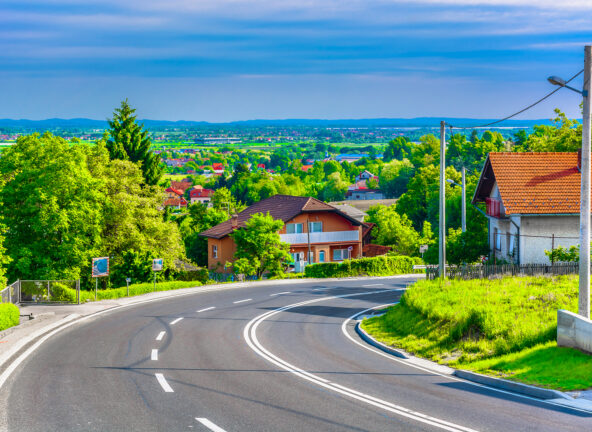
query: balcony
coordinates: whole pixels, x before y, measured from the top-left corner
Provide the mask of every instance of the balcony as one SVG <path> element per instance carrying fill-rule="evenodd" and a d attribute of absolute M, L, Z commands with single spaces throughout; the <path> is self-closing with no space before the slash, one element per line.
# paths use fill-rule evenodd
<path fill-rule="evenodd" d="M 351 230 L 347 231 L 319 232 L 310 233 L 310 244 L 321 243 L 346 242 L 360 241 L 360 239 L 358 230 Z M 308 233 L 299 233 L 297 234 L 280 234 L 280 240 L 289 244 L 308 244 Z"/>
<path fill-rule="evenodd" d="M 502 217 L 506 216 L 505 215 L 502 210 L 502 205 L 501 200 L 492 198 L 486 198 L 487 215 L 490 216 L 498 218 Z"/>

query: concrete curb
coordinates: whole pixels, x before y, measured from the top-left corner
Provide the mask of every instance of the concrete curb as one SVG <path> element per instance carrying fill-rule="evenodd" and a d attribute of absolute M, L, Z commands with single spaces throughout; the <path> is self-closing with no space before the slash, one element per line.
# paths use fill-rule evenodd
<path fill-rule="evenodd" d="M 470 381 L 509 392 L 516 393 L 544 400 L 557 399 L 566 399 L 570 401 L 575 399 L 561 391 L 542 388 L 499 378 L 485 375 L 465 370 L 449 368 L 453 371 L 449 374 L 464 380 Z M 355 326 L 356 333 L 367 343 L 382 351 L 411 362 L 412 364 L 415 357 L 403 350 L 391 347 L 376 340 L 360 327 L 360 322 L 357 322 Z M 427 367 L 431 369 L 436 373 L 442 374 L 442 366 L 434 362 L 425 359 L 421 359 L 422 363 L 422 367 Z"/>

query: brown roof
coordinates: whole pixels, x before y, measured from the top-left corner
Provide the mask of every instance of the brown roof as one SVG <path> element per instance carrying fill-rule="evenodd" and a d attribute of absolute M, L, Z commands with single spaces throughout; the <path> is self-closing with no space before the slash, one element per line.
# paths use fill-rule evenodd
<path fill-rule="evenodd" d="M 579 213 L 580 205 L 580 173 L 577 166 L 578 162 L 578 153 L 557 153 L 551 152 L 529 153 L 521 153 L 495 152 L 488 155 L 472 202 L 482 202 L 490 195 L 495 181 L 499 189 L 506 215 L 521 214 L 572 214 Z"/>
<path fill-rule="evenodd" d="M 382 255 L 384 255 L 389 252 L 392 248 L 393 247 L 380 245 L 372 244 L 368 244 L 363 247 L 363 256 L 366 257 L 374 257 Z"/>
<path fill-rule="evenodd" d="M 274 219 L 278 219 L 287 222 L 303 212 L 312 212 L 327 211 L 334 212 L 339 214 L 357 226 L 362 224 L 336 208 L 317 199 L 310 197 L 305 197 L 285 195 L 276 195 L 260 201 L 250 206 L 238 214 L 238 227 L 244 227 L 251 216 L 257 213 L 270 214 Z M 201 236 L 221 239 L 233 231 L 231 220 L 227 220 L 201 233 Z"/>
<path fill-rule="evenodd" d="M 187 181 L 177 181 L 171 180 L 171 188 L 179 190 L 183 192 L 183 193 L 188 189 L 192 187 L 192 183 Z"/>
<path fill-rule="evenodd" d="M 168 206 L 179 207 L 177 206 L 185 207 L 187 206 L 187 202 L 184 198 L 180 197 L 181 198 L 170 198 L 164 201 L 164 206 Z"/>

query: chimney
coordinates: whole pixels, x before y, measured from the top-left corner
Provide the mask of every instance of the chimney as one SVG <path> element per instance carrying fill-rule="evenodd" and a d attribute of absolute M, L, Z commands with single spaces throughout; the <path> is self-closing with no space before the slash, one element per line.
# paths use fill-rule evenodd
<path fill-rule="evenodd" d="M 577 168 L 580 173 L 581 171 L 581 161 L 582 151 L 581 147 L 578 151 L 577 164 Z"/>
<path fill-rule="evenodd" d="M 233 214 L 231 218 L 232 228 L 234 230 L 236 230 L 238 227 L 238 216 L 237 214 Z"/>

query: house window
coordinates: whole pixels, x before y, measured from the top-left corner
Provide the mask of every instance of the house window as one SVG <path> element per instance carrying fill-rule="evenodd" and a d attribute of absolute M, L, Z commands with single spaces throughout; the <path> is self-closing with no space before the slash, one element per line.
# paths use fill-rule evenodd
<path fill-rule="evenodd" d="M 216 245 L 212 245 L 212 257 L 214 258 L 218 258 L 218 246 Z"/>
<path fill-rule="evenodd" d="M 333 252 L 333 261 L 341 261 L 349 258 L 349 251 L 346 249 L 334 249 Z"/>
<path fill-rule="evenodd" d="M 501 250 L 501 235 L 496 227 L 495 229 L 494 227 L 494 246 L 496 250 Z"/>
<path fill-rule="evenodd" d="M 293 223 L 289 224 L 286 224 L 286 233 L 289 234 L 296 234 L 303 233 L 303 224 L 301 223 Z"/>
<path fill-rule="evenodd" d="M 322 232 L 322 222 L 310 222 L 309 225 L 309 232 L 312 233 L 317 233 Z"/>
<path fill-rule="evenodd" d="M 319 261 L 320 263 L 324 263 L 325 261 L 325 251 L 323 250 L 319 252 Z"/>

